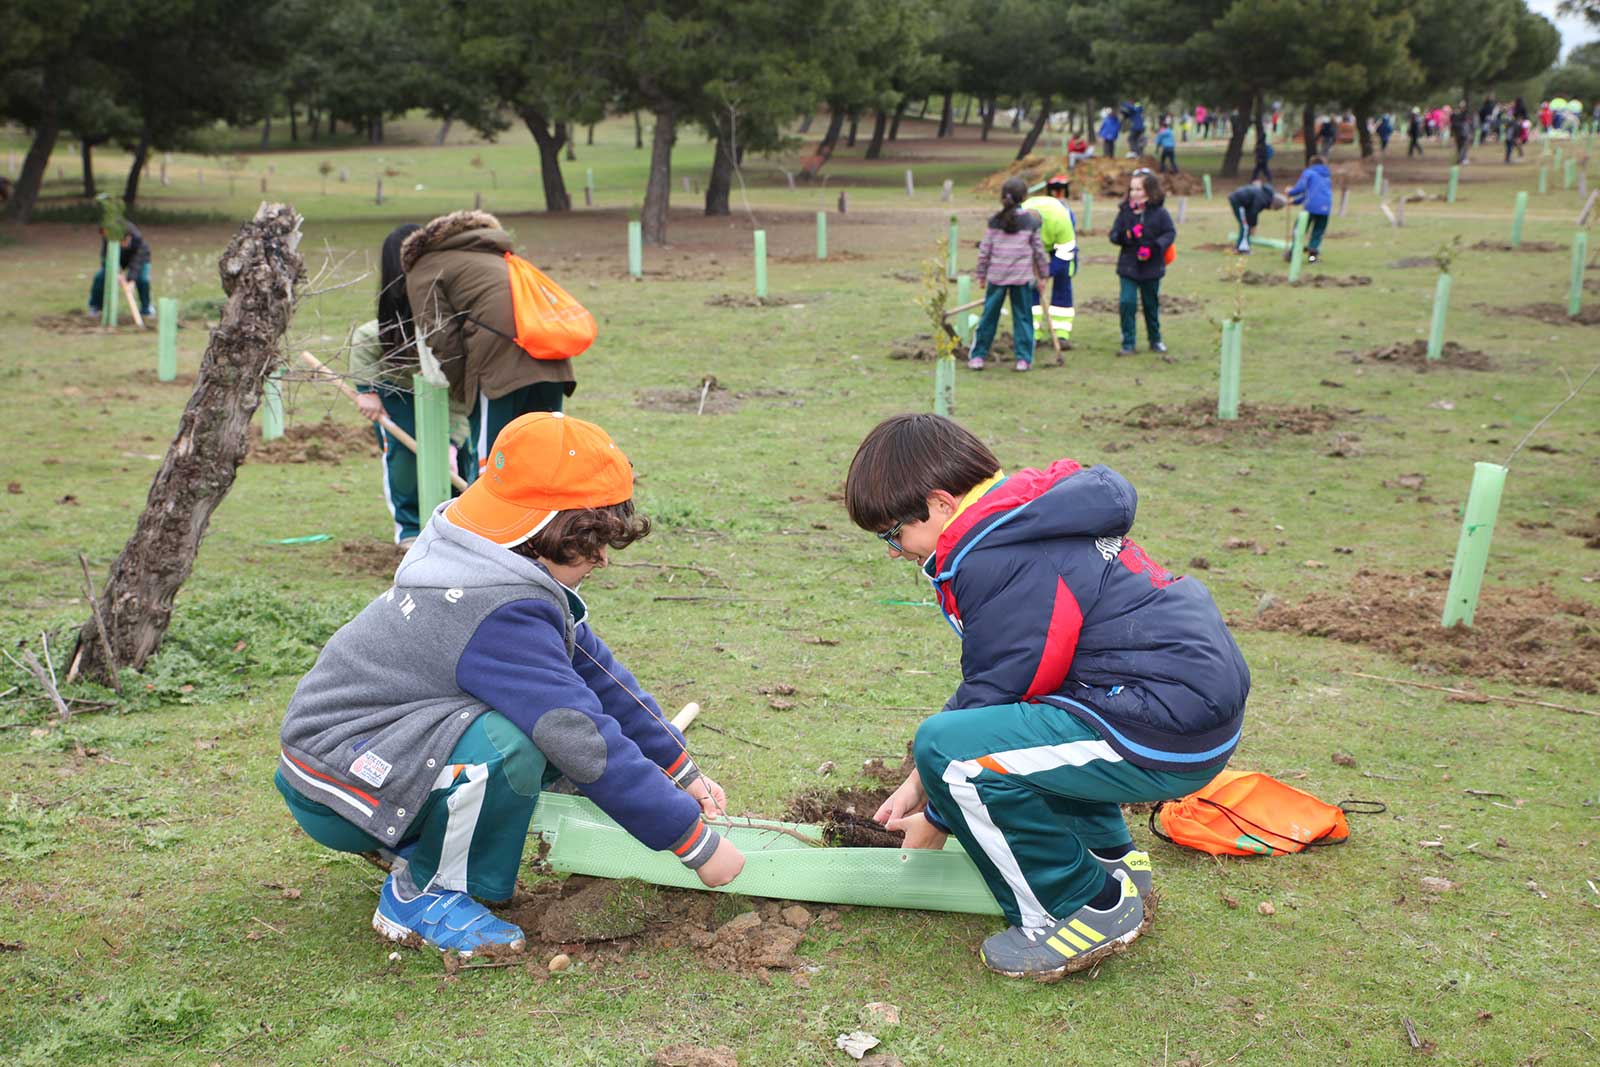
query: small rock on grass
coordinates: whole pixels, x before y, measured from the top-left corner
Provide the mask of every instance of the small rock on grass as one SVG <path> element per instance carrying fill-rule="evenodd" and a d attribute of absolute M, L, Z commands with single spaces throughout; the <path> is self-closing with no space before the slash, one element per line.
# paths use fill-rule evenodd
<path fill-rule="evenodd" d="M 1270 901 L 1263 901 L 1258 904 L 1257 909 L 1258 913 L 1264 916 L 1271 916 L 1276 914 L 1276 908 Z"/>
<path fill-rule="evenodd" d="M 1341 752 L 1334 752 L 1331 757 L 1333 763 L 1340 766 L 1352 768 L 1356 766 L 1356 761 L 1354 757 L 1348 754 Z"/>
<path fill-rule="evenodd" d="M 1434 893 L 1445 893 L 1458 888 L 1458 884 L 1446 878 L 1430 876 L 1425 876 L 1420 879 L 1420 885 L 1425 892 Z"/>

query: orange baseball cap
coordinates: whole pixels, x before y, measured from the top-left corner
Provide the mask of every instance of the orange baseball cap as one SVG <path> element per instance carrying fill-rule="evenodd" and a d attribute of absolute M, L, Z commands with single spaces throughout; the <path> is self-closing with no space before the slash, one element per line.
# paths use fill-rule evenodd
<path fill-rule="evenodd" d="M 629 461 L 604 430 L 594 424 L 556 412 L 534 412 L 515 419 L 502 430 L 478 479 L 446 508 L 445 516 L 451 523 L 505 547 L 515 545 L 542 529 L 559 511 L 608 506 L 630 500 L 634 479 Z"/>

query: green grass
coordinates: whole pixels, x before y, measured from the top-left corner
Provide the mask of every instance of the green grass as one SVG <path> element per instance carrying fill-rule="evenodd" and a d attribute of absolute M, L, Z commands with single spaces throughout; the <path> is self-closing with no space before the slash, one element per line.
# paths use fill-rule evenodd
<path fill-rule="evenodd" d="M 1393 1064 L 1411 1058 L 1403 1017 L 1447 1064 L 1591 1064 L 1597 1057 L 1600 900 L 1593 720 L 1525 706 L 1463 704 L 1352 677 L 1353 669 L 1450 684 L 1400 659 L 1321 640 L 1239 629 L 1256 680 L 1237 766 L 1273 772 L 1327 799 L 1379 798 L 1389 813 L 1355 820 L 1349 844 L 1292 858 L 1226 861 L 1153 845 L 1163 906 L 1150 936 L 1090 977 L 1042 988 L 988 978 L 971 953 L 993 924 L 979 917 L 857 909 L 806 937 L 810 985 L 710 971 L 689 951 L 648 951 L 536 985 L 514 968 L 442 980 L 437 959 L 409 951 L 396 966 L 367 927 L 378 877 L 298 835 L 270 782 L 281 710 L 322 641 L 385 583 L 344 563 L 339 546 L 388 536 L 375 461 L 245 467 L 212 523 L 161 655 L 129 684 L 127 709 L 52 725 L 41 702 L 4 697 L 0 751 L 15 769 L 0 797 L 0 940 L 26 948 L 0 953 L 0 1032 L 17 1063 L 87 1064 L 417 1062 L 635 1064 L 678 1040 L 736 1047 L 741 1065 L 844 1062 L 832 1038 L 863 1025 L 866 1001 L 897 1003 L 902 1024 L 875 1031 L 905 1064 L 1073 1063 Z M 923 713 L 942 704 L 959 669 L 957 642 L 925 600 L 926 585 L 847 522 L 834 494 L 859 437 L 881 416 L 931 404 L 932 368 L 885 358 L 893 341 L 927 330 L 898 271 L 917 271 L 946 230 L 939 181 L 955 179 L 966 270 L 989 205 L 968 190 L 1014 152 L 1015 136 L 950 148 L 914 134 L 875 165 L 847 152 L 830 166 L 828 188 L 789 191 L 778 167 L 752 161 L 749 202 L 770 237 L 771 287 L 794 307 L 708 308 L 711 295 L 750 292 L 748 217 L 706 221 L 677 187 L 669 250 L 647 249 L 645 282 L 625 278 L 624 218 L 636 207 L 646 165 L 627 120 L 606 124 L 566 174 L 580 204 L 584 168 L 595 168 L 599 207 L 561 219 L 526 212 L 537 206 L 536 155 L 520 133 L 498 144 L 281 152 L 244 161 L 231 199 L 216 160 L 177 156 L 168 188 L 146 181 L 152 211 L 250 213 L 261 176 L 304 212 L 307 260 L 336 265 L 324 285 L 358 279 L 393 224 L 469 204 L 474 190 L 602 321 L 569 411 L 605 425 L 631 455 L 656 532 L 617 561 L 693 564 L 711 574 L 612 566 L 585 585 L 599 630 L 666 706 L 699 700 L 714 731 L 690 736 L 737 810 L 774 815 L 800 789 L 846 781 L 865 758 L 898 755 Z M 1449 241 L 1505 240 L 1514 190 L 1534 186 L 1534 166 L 1501 168 L 1490 149 L 1463 173 L 1460 203 L 1410 204 L 1404 230 L 1392 230 L 1359 187 L 1312 273 L 1372 275 L 1372 286 L 1346 289 L 1233 288 L 1225 257 L 1195 248 L 1226 233 L 1224 206 L 1192 197 L 1165 292 L 1203 301 L 1204 311 L 1165 319 L 1175 363 L 1115 358 L 1115 317 L 1080 311 L 1070 370 L 959 376 L 957 412 L 1012 469 L 1065 456 L 1114 465 L 1140 488 L 1139 542 L 1180 573 L 1195 555 L 1225 612 L 1248 621 L 1260 599 L 1340 591 L 1357 568 L 1404 574 L 1449 567 L 1472 462 L 1502 459 L 1596 356 L 1593 328 L 1542 325 L 1503 308 L 1565 298 L 1568 255 L 1466 252 L 1458 259 L 1449 337 L 1493 356 L 1497 370 L 1416 373 L 1347 354 L 1425 335 L 1435 271 L 1388 267 Z M 8 650 L 48 629 L 58 671 L 85 607 L 76 553 L 87 552 L 98 580 L 129 534 L 188 389 L 154 382 L 155 333 L 53 333 L 33 321 L 81 306 L 98 244 L 88 224 L 51 223 L 13 231 L 0 263 L 0 453 L 21 494 L 0 495 L 0 630 Z M 1571 403 L 1512 465 L 1489 577 L 1594 603 L 1598 556 L 1565 531 L 1594 515 L 1600 390 Z M 1130 407 L 1215 396 L 1217 323 L 1244 300 L 1244 402 L 1334 406 L 1361 454 L 1331 458 L 1330 434 L 1199 440 L 1125 424 Z M 193 305 L 217 295 L 215 263 L 231 225 L 152 223 L 155 290 Z M 304 301 L 289 342 L 330 356 L 372 305 L 373 278 Z M 696 417 L 640 407 L 641 390 L 695 388 L 707 372 L 744 398 L 734 413 Z M 1568 243 L 1577 193 L 1536 194 L 1525 237 Z M 290 422 L 356 418 L 325 388 L 294 382 Z M 830 219 L 830 263 L 815 263 L 812 217 L 849 187 L 851 214 Z M 1395 189 L 1444 185 L 1443 152 L 1416 167 L 1390 160 Z M 1085 263 L 1077 302 L 1116 296 L 1113 268 Z M 197 319 L 180 332 L 180 374 L 194 373 L 206 335 Z M 685 132 L 677 170 L 703 182 L 709 149 Z M 1102 197 L 1085 253 L 1106 256 L 1110 203 Z M 1400 473 L 1425 474 L 1424 499 L 1382 488 Z M 1594 706 L 1593 697 L 1518 685 L 1541 699 Z M 372 181 L 392 167 L 393 200 L 371 204 Z M 785 711 L 759 692 L 779 682 L 799 690 Z M 1269 555 L 1224 551 L 1226 537 L 1256 538 Z M 320 160 L 352 172 L 320 194 Z M 298 547 L 267 542 L 310 532 L 335 539 Z M 1460 888 L 1430 896 L 1420 877 L 1448 877 Z M 1213 167 L 1217 152 L 1179 151 L 1185 165 Z M 5 663 L 0 690 L 24 681 Z"/>

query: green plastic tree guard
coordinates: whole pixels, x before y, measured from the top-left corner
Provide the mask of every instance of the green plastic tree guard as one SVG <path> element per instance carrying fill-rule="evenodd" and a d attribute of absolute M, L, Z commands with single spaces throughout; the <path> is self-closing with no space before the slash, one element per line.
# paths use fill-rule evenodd
<path fill-rule="evenodd" d="M 1539 194 L 1543 195 L 1548 193 L 1548 167 L 1540 166 L 1538 173 L 1538 190 Z"/>
<path fill-rule="evenodd" d="M 816 216 L 816 237 L 817 257 L 819 261 L 825 261 L 827 257 L 827 219 L 825 211 L 817 211 Z"/>
<path fill-rule="evenodd" d="M 1290 243 L 1279 239 L 1262 236 L 1252 233 L 1250 239 L 1251 246 L 1269 248 L 1277 250 L 1289 250 L 1291 247 Z M 1234 230 L 1230 233 L 1228 241 L 1231 247 L 1237 245 L 1239 236 L 1238 231 Z"/>
<path fill-rule="evenodd" d="M 1516 192 L 1512 223 L 1510 244 L 1513 249 L 1519 249 L 1522 241 L 1523 231 L 1528 202 L 1528 193 L 1524 191 Z"/>
<path fill-rule="evenodd" d="M 1086 191 L 1083 193 L 1083 220 L 1080 229 L 1085 234 L 1092 233 L 1092 214 L 1094 199 L 1092 194 Z"/>
<path fill-rule="evenodd" d="M 942 850 L 812 847 L 790 835 L 793 831 L 820 841 L 821 828 L 809 825 L 738 819 L 731 825 L 715 824 L 715 828 L 735 844 L 746 857 L 744 869 L 734 881 L 713 891 L 776 899 L 996 915 L 1001 911 L 973 863 L 952 836 Z M 669 887 L 705 890 L 697 876 L 669 853 L 648 849 L 582 797 L 541 793 L 531 826 L 550 846 L 547 860 L 556 871 L 606 878 L 631 878 Z"/>
<path fill-rule="evenodd" d="M 1294 226 L 1288 279 L 1291 284 L 1299 282 L 1303 267 L 1305 239 L 1310 220 L 1309 214 L 1302 212 L 1297 218 Z"/>
<path fill-rule="evenodd" d="M 1569 288 L 1568 309 L 1568 317 L 1577 317 L 1580 311 L 1584 280 L 1584 273 L 1587 260 L 1587 252 L 1588 236 L 1587 231 L 1579 230 L 1575 233 L 1572 248 L 1571 271 Z"/>
<path fill-rule="evenodd" d="M 1451 165 L 1449 176 L 1447 190 L 1447 202 L 1452 203 L 1456 203 L 1460 172 L 1460 165 Z"/>
<path fill-rule="evenodd" d="M 1442 353 L 1446 321 L 1452 278 L 1450 274 L 1441 272 L 1437 279 L 1426 357 L 1429 361 L 1438 360 Z"/>
<path fill-rule="evenodd" d="M 936 360 L 935 371 L 935 386 L 934 409 L 935 414 L 948 417 L 953 414 L 954 408 L 955 373 L 956 369 L 954 357 L 943 357 Z"/>
<path fill-rule="evenodd" d="M 1378 196 L 1382 196 L 1384 180 L 1384 167 L 1381 163 L 1376 165 L 1374 176 L 1374 194 Z"/>
<path fill-rule="evenodd" d="M 1239 320 L 1230 318 L 1223 321 L 1220 349 L 1220 361 L 1218 407 L 1218 419 L 1231 421 L 1237 418 L 1240 388 L 1241 340 L 1242 324 Z"/>
<path fill-rule="evenodd" d="M 972 277 L 968 274 L 960 274 L 957 278 L 957 286 L 956 305 L 961 306 L 971 302 Z M 968 316 L 963 316 L 955 327 L 958 335 L 963 343 L 968 343 L 970 339 L 969 333 L 964 325 Z"/>
<path fill-rule="evenodd" d="M 1212 176 L 1209 174 L 1202 175 L 1204 190 L 1205 199 L 1212 200 Z"/>
<path fill-rule="evenodd" d="M 755 295 L 759 298 L 765 298 L 767 294 L 767 271 L 766 234 L 764 230 L 755 230 L 754 235 L 754 267 Z"/>
<path fill-rule="evenodd" d="M 282 371 L 278 370 L 271 373 L 264 382 L 261 407 L 262 415 L 262 441 L 271 441 L 282 437 L 284 433 L 284 407 L 281 384 Z"/>
<path fill-rule="evenodd" d="M 1571 190 L 1576 182 L 1577 160 L 1568 158 L 1563 165 L 1563 190 Z"/>
<path fill-rule="evenodd" d="M 424 524 L 436 508 L 450 498 L 449 429 L 450 420 L 447 387 L 431 384 L 421 374 L 413 376 L 417 449 L 416 461 L 419 511 Z"/>
<path fill-rule="evenodd" d="M 118 321 L 118 305 L 120 294 L 120 240 L 108 236 L 106 243 L 106 249 L 102 290 L 102 325 L 109 328 L 116 328 Z"/>
<path fill-rule="evenodd" d="M 628 268 L 630 275 L 634 278 L 642 278 L 642 223 L 637 220 L 633 220 L 628 223 Z"/>
<path fill-rule="evenodd" d="M 1447 628 L 1460 624 L 1471 627 L 1490 548 L 1507 469 L 1497 464 L 1479 462 L 1474 465 L 1474 473 L 1466 505 L 1441 623 Z"/>
<path fill-rule="evenodd" d="M 954 280 L 957 276 L 959 245 L 959 229 L 957 216 L 951 215 L 949 222 L 949 230 L 947 252 L 947 279 Z"/>
<path fill-rule="evenodd" d="M 174 381 L 176 377 L 176 341 L 178 309 L 178 303 L 175 298 L 163 297 L 158 300 L 158 380 L 164 382 Z"/>

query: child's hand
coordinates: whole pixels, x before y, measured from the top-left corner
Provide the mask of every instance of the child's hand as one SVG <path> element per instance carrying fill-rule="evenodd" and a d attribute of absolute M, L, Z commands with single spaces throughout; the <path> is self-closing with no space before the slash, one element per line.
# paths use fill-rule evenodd
<path fill-rule="evenodd" d="M 704 814 L 708 816 L 717 817 L 726 815 L 726 798 L 724 790 L 713 780 L 702 773 L 700 777 L 685 787 L 685 792 L 698 801 Z"/>
<path fill-rule="evenodd" d="M 384 410 L 380 399 L 376 393 L 359 393 L 355 402 L 360 414 L 370 420 L 376 422 Z"/>
<path fill-rule="evenodd" d="M 908 849 L 925 849 L 938 850 L 944 847 L 948 834 L 937 829 L 927 818 L 925 814 L 919 812 L 900 821 L 901 825 L 895 828 L 904 829 L 905 835 L 902 847 Z"/>
<path fill-rule="evenodd" d="M 1137 259 L 1142 262 L 1147 261 L 1151 258 L 1151 249 L 1147 246 L 1141 246 L 1137 251 Z"/>
<path fill-rule="evenodd" d="M 734 880 L 743 869 L 745 858 L 738 848 L 727 838 L 723 836 L 711 858 L 696 870 L 696 874 L 705 886 L 713 888 L 725 885 Z"/>
<path fill-rule="evenodd" d="M 901 822 L 911 815 L 920 813 L 927 800 L 926 794 L 920 780 L 920 773 L 914 769 L 908 777 L 880 807 L 873 816 L 874 820 L 890 829 L 902 829 Z"/>

